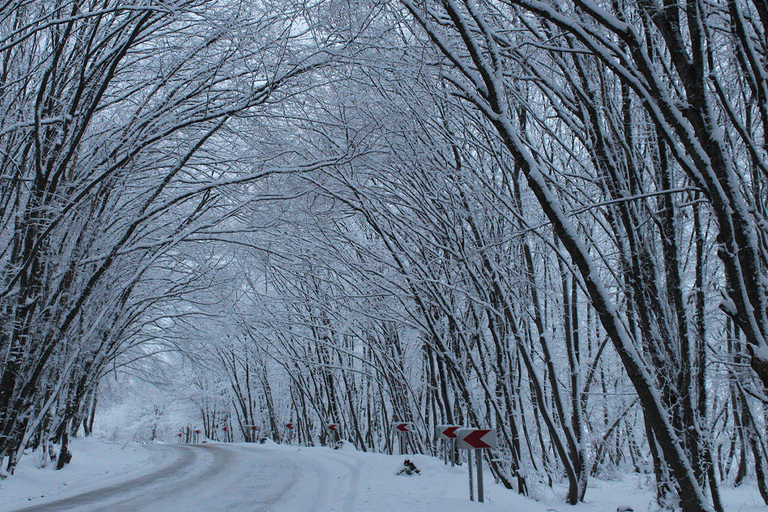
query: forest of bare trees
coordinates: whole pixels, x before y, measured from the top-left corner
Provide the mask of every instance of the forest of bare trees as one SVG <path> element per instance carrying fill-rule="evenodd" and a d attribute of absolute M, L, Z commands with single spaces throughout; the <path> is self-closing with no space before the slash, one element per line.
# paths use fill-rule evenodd
<path fill-rule="evenodd" d="M 570 505 L 583 500 L 592 478 L 612 478 L 627 472 L 650 475 L 660 510 L 724 511 L 718 490 L 753 479 L 768 505 L 768 6 L 764 0 L 317 0 L 6 0 L 0 4 L 0 453 L 4 475 L 11 474 L 24 450 L 42 447 L 64 465 L 69 436 L 89 434 L 99 413 L 100 382 L 125 372 L 182 386 L 209 439 L 225 424 L 246 440 L 253 425 L 278 442 L 290 420 L 300 443 L 324 443 L 323 421 L 340 421 L 346 439 L 362 451 L 390 451 L 391 418 L 415 423 L 411 450 L 433 454 L 435 424 L 489 425 L 497 430 L 500 448 L 486 458 L 495 477 L 512 492 L 537 497 L 542 489 L 564 484 Z"/>

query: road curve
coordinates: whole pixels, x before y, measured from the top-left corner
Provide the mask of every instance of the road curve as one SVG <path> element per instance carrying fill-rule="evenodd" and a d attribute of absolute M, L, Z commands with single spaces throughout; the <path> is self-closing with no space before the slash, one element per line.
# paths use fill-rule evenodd
<path fill-rule="evenodd" d="M 18 512 L 49 512 L 69 510 L 80 507 L 85 504 L 96 502 L 109 497 L 131 492 L 133 490 L 143 488 L 162 481 L 172 475 L 177 475 L 194 464 L 197 457 L 195 450 L 188 446 L 175 446 L 171 448 L 177 452 L 175 460 L 170 464 L 152 472 L 130 480 L 102 488 L 49 502 L 19 509 Z M 162 446 L 156 449 L 167 449 L 171 447 Z"/>
<path fill-rule="evenodd" d="M 184 445 L 180 446 L 161 446 L 153 447 L 154 449 L 175 452 L 172 462 L 146 474 L 127 481 L 113 484 L 102 488 L 71 496 L 19 509 L 18 512 L 47 512 L 77 510 L 86 510 L 82 507 L 93 506 L 100 502 L 127 495 L 143 489 L 161 486 L 168 480 L 177 480 L 189 472 L 199 461 L 199 452 L 192 446 Z"/>
<path fill-rule="evenodd" d="M 171 462 L 142 476 L 94 490 L 40 503 L 21 509 L 17 512 L 220 512 L 319 512 L 330 510 L 355 511 L 359 482 L 359 470 L 337 453 L 308 450 L 285 451 L 267 446 L 240 444 L 202 444 L 198 445 L 169 445 L 154 447 L 176 456 Z"/>

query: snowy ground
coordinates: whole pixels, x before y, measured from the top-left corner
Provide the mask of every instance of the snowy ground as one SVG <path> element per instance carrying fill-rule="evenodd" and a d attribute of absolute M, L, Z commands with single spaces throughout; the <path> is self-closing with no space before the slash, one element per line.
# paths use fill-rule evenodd
<path fill-rule="evenodd" d="M 586 503 L 571 507 L 550 491 L 538 501 L 523 498 L 494 484 L 490 473 L 486 473 L 486 504 L 469 502 L 466 469 L 446 467 L 439 460 L 419 455 L 410 457 L 422 471 L 418 476 L 396 476 L 404 457 L 360 453 L 350 449 L 335 451 L 325 448 L 235 444 L 127 446 L 106 444 L 96 440 L 77 440 L 74 445 L 75 457 L 72 465 L 63 471 L 35 468 L 33 455 L 24 459 L 16 475 L 0 484 L 0 511 L 33 510 L 38 512 L 71 510 L 90 511 L 231 511 L 320 512 L 324 511 L 399 512 L 449 512 L 453 511 L 518 512 L 614 512 L 618 506 L 630 506 L 636 512 L 653 510 L 649 488 L 636 479 L 619 482 L 591 481 Z M 727 511 L 767 512 L 754 486 L 746 486 L 738 490 L 724 489 Z"/>

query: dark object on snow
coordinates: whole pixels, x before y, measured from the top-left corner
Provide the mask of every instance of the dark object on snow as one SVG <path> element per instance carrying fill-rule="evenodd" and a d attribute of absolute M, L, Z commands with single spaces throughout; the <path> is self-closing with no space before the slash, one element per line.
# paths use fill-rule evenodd
<path fill-rule="evenodd" d="M 628 506 L 619 506 L 616 512 L 634 512 L 632 507 Z"/>
<path fill-rule="evenodd" d="M 404 467 L 399 470 L 396 475 L 404 474 L 409 476 L 420 473 L 420 470 L 416 467 L 414 463 L 406 458 L 403 464 Z"/>
<path fill-rule="evenodd" d="M 268 438 L 266 437 L 261 437 L 259 440 L 259 444 L 265 444 Z"/>

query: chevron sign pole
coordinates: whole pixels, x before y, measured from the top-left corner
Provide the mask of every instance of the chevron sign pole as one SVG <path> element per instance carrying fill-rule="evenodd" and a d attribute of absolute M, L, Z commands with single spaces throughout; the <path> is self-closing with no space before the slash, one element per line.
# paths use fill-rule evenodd
<path fill-rule="evenodd" d="M 443 456 L 444 464 L 447 465 L 450 451 L 451 466 L 455 466 L 455 445 L 457 436 L 455 432 L 461 428 L 459 425 L 444 424 L 435 426 L 435 438 L 443 441 Z"/>
<path fill-rule="evenodd" d="M 334 444 L 339 442 L 340 424 L 335 422 L 331 422 L 326 424 L 326 428 Z"/>
<path fill-rule="evenodd" d="M 470 500 L 473 500 L 472 470 L 472 453 L 475 452 L 477 475 L 477 496 L 479 502 L 484 502 L 483 475 L 482 464 L 482 454 L 475 451 L 496 448 L 497 442 L 496 431 L 491 429 L 462 428 L 456 431 L 459 449 L 468 450 L 468 456 L 470 495 Z"/>
<path fill-rule="evenodd" d="M 394 421 L 392 422 L 393 432 L 397 435 L 399 442 L 399 454 L 401 455 L 405 454 L 407 445 L 406 439 L 406 435 L 412 432 L 414 428 L 412 423 L 408 422 Z"/>

